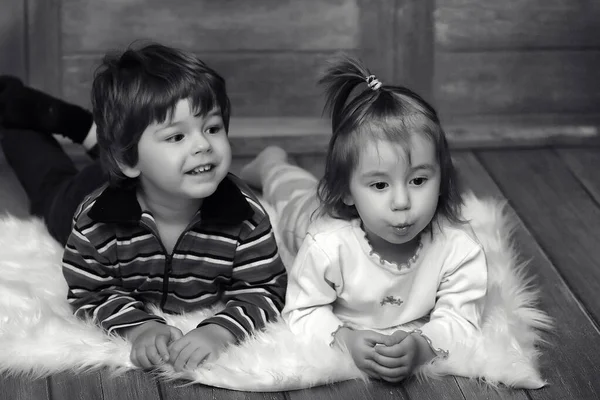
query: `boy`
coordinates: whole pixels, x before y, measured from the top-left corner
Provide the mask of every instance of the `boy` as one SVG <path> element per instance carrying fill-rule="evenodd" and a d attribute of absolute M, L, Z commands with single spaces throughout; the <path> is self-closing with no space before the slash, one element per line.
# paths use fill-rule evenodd
<path fill-rule="evenodd" d="M 279 316 L 284 301 L 287 276 L 279 256 L 269 219 L 250 190 L 236 177 L 228 173 L 231 161 L 231 150 L 227 136 L 230 106 L 223 78 L 194 56 L 168 47 L 152 44 L 137 50 L 129 49 L 120 55 L 106 57 L 93 82 L 92 93 L 93 114 L 102 164 L 108 175 L 108 183 L 95 190 L 81 203 L 74 216 L 74 224 L 65 246 L 63 272 L 70 289 L 68 297 L 76 315 L 91 317 L 108 332 L 125 335 L 132 343 L 131 361 L 138 366 L 149 369 L 168 360 L 177 371 L 196 368 L 203 360 L 216 357 L 221 349 L 240 340 Z M 153 303 L 166 312 L 180 313 L 210 306 L 220 301 L 227 303 L 222 311 L 203 321 L 186 335 L 146 310 L 146 306 Z M 4 136 L 18 133 L 7 131 Z"/>

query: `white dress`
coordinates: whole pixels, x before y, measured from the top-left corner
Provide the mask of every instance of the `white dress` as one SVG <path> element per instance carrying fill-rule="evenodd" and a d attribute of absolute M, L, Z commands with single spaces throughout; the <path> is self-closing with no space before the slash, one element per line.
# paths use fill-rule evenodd
<path fill-rule="evenodd" d="M 421 238 L 423 246 L 414 264 L 400 266 L 384 261 L 372 250 L 358 219 L 350 221 L 328 218 L 322 218 L 312 224 L 290 270 L 286 301 L 283 316 L 294 333 L 302 335 L 312 335 L 328 343 L 332 343 L 332 336 L 340 326 L 345 325 L 358 329 L 369 329 L 389 334 L 403 325 L 412 323 L 429 339 L 434 350 L 451 351 L 454 343 L 466 342 L 474 331 L 480 329 L 482 308 L 487 286 L 487 266 L 484 251 L 468 224 L 454 225 L 446 221 L 433 224 L 432 233 L 424 233 Z"/>

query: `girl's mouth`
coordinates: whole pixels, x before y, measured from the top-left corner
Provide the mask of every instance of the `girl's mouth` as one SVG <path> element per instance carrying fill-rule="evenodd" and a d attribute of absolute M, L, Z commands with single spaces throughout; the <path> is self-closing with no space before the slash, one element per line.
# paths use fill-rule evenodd
<path fill-rule="evenodd" d="M 400 225 L 394 226 L 394 230 L 398 233 L 405 233 L 411 228 L 412 224 L 402 224 L 404 225 Z"/>

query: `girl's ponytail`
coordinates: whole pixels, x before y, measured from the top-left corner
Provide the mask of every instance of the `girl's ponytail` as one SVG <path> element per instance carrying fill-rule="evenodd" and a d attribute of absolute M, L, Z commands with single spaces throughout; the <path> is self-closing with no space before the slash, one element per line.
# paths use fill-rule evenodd
<path fill-rule="evenodd" d="M 367 80 L 371 75 L 368 69 L 362 65 L 360 61 L 344 55 L 332 61 L 325 71 L 324 75 L 318 81 L 319 84 L 325 86 L 325 97 L 326 101 L 324 111 L 331 116 L 333 132 L 337 131 L 345 113 L 343 112 L 348 102 L 351 93 L 358 85 L 367 83 Z"/>

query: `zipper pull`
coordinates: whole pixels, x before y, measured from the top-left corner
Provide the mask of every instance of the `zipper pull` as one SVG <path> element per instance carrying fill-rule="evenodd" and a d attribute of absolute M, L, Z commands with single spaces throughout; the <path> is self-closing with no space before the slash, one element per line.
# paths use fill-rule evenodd
<path fill-rule="evenodd" d="M 167 255 L 166 258 L 167 268 L 167 272 L 170 273 L 172 272 L 172 260 L 173 256 L 171 255 Z"/>

